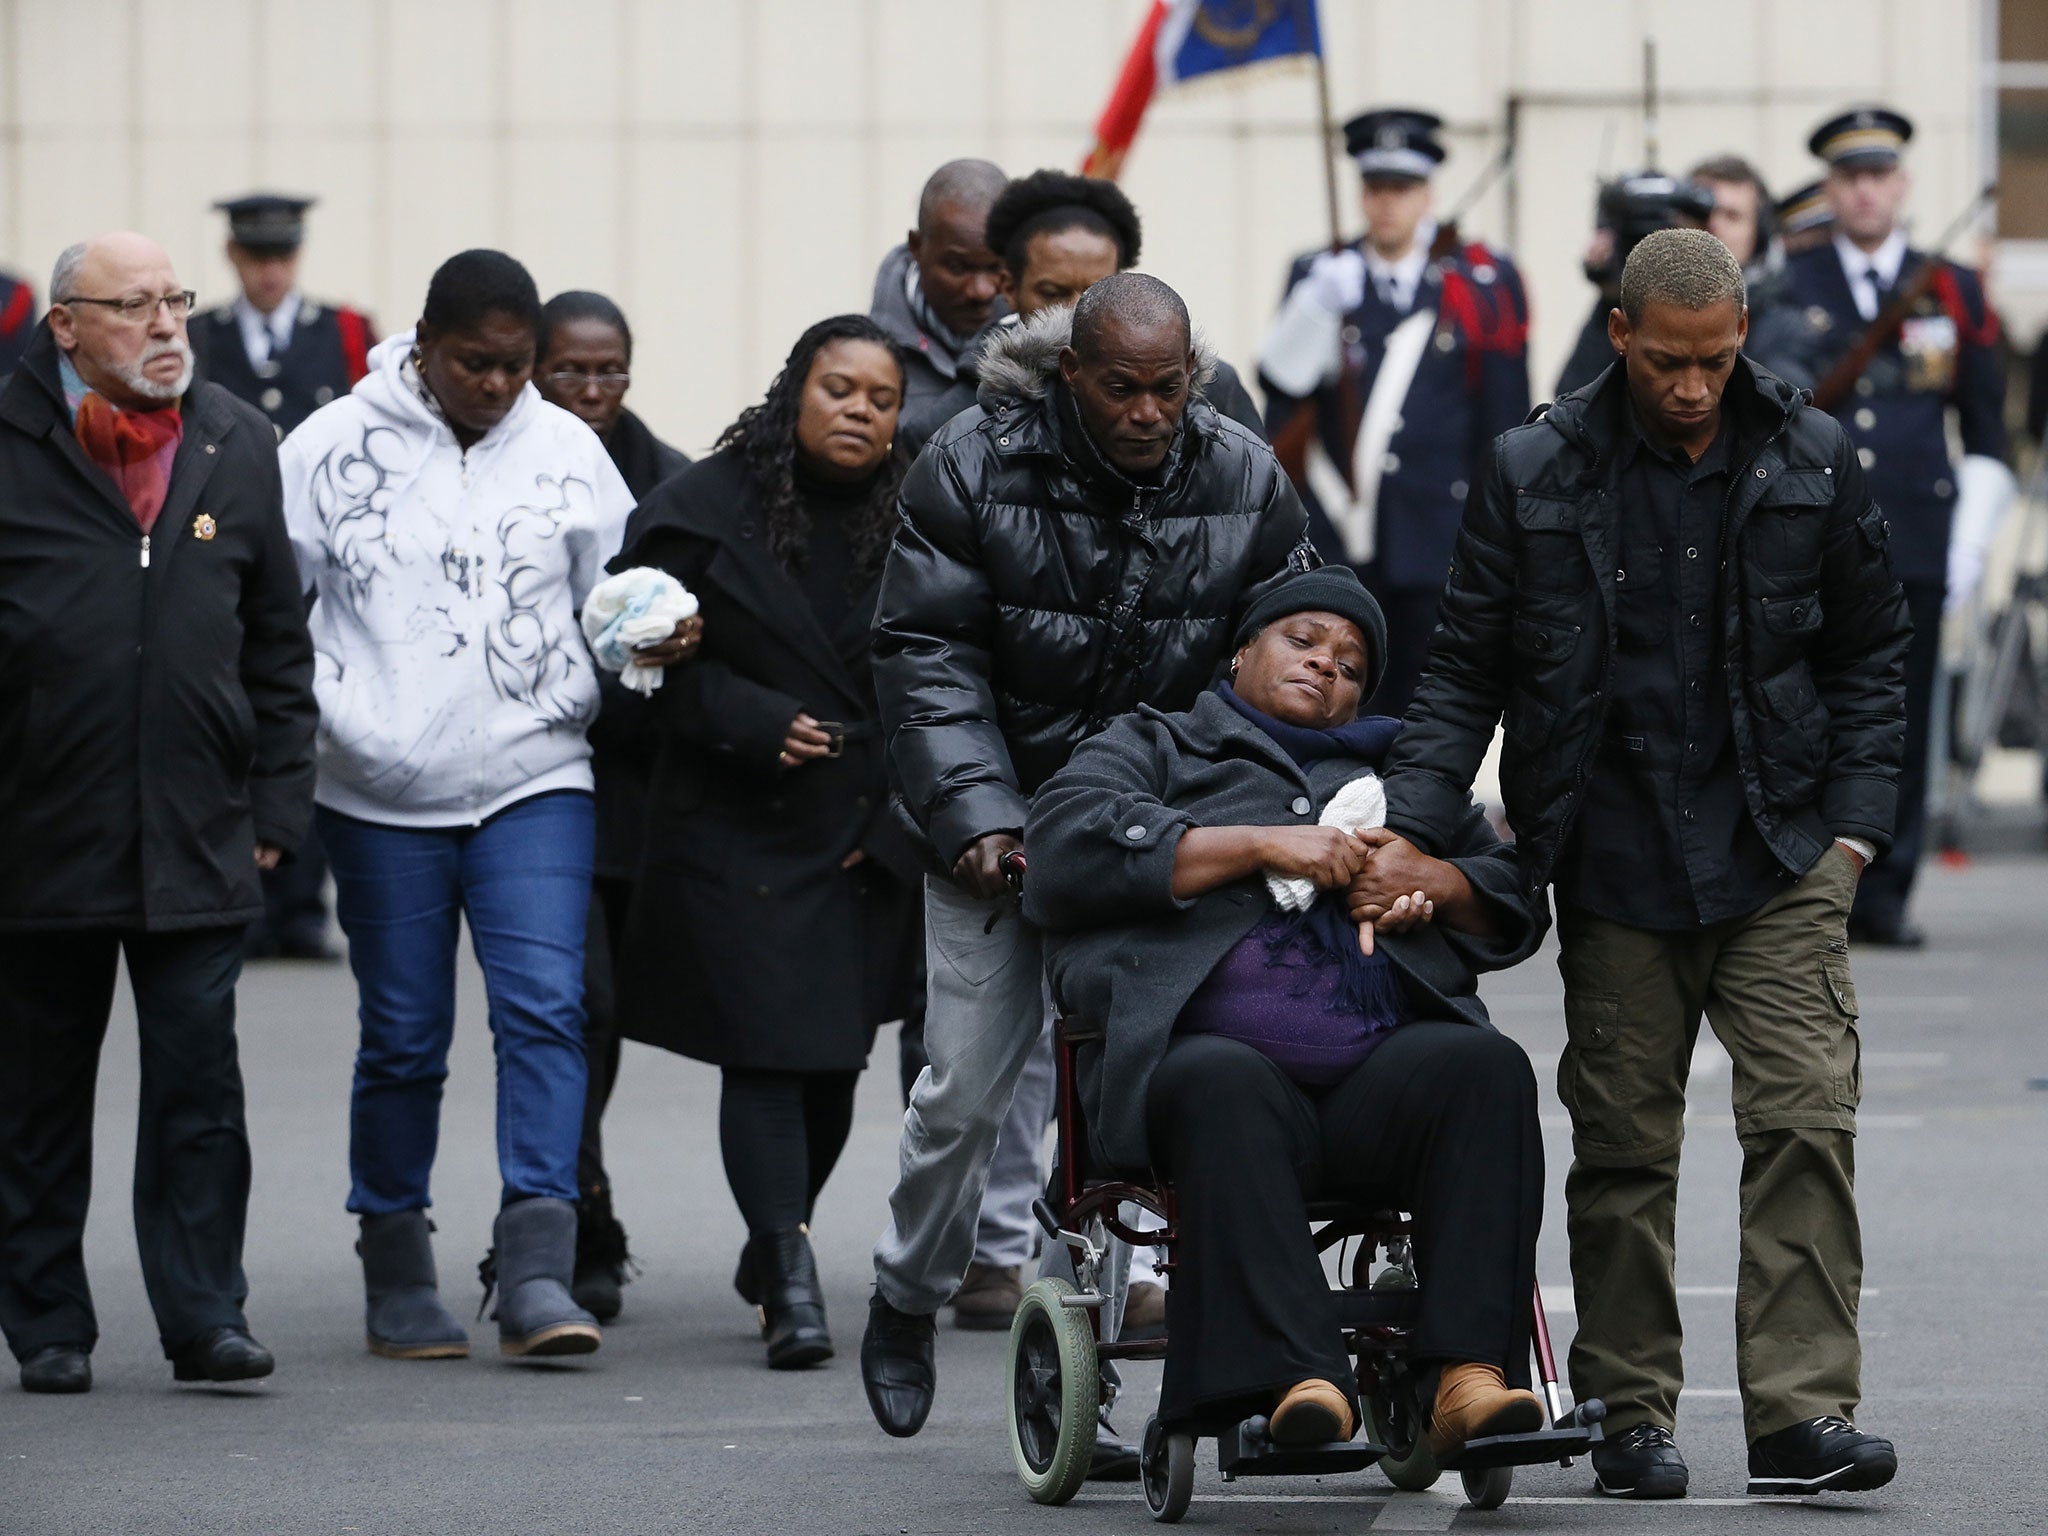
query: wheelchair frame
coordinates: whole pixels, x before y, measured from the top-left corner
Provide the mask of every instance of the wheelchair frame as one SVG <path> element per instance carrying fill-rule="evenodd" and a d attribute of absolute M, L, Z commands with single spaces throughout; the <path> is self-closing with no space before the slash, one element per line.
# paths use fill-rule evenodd
<path fill-rule="evenodd" d="M 1270 1440 L 1264 1415 L 1246 1419 L 1218 1436 L 1219 1469 L 1226 1483 L 1245 1476 L 1330 1474 L 1380 1465 L 1397 1488 L 1429 1488 L 1443 1470 L 1457 1470 L 1473 1508 L 1496 1509 L 1510 1493 L 1513 1467 L 1552 1461 L 1566 1467 L 1601 1441 L 1605 1407 L 1596 1398 L 1563 1412 L 1555 1356 L 1539 1287 L 1531 1298 L 1531 1337 L 1548 1424 L 1540 1431 L 1475 1439 L 1441 1465 L 1427 1446 L 1428 1403 L 1407 1354 L 1417 1288 L 1407 1218 L 1341 1202 L 1310 1203 L 1317 1252 L 1361 1238 L 1346 1284 L 1335 1293 L 1366 1416 L 1354 1441 L 1311 1447 L 1283 1447 Z M 1167 1180 L 1086 1179 L 1076 1153 L 1087 1137 L 1074 1072 L 1075 1048 L 1099 1036 L 1061 1020 L 1055 1028 L 1057 1165 L 1050 1187 L 1059 1205 L 1034 1201 L 1034 1213 L 1051 1240 L 1068 1246 L 1080 1288 L 1048 1277 L 1030 1287 L 1012 1325 L 1008 1416 L 1013 1455 L 1020 1477 L 1036 1501 L 1055 1505 L 1072 1499 L 1086 1477 L 1097 1415 L 1108 1404 L 1100 1379 L 1101 1361 L 1164 1359 L 1168 1339 L 1104 1340 L 1103 1262 L 1113 1254 L 1107 1239 L 1166 1250 L 1160 1268 L 1170 1281 L 1176 1260 L 1178 1210 L 1173 1186 Z M 1142 1487 L 1155 1520 L 1180 1520 L 1192 1496 L 1195 1434 L 1161 1427 L 1155 1416 L 1146 1426 L 1142 1454 Z M 1164 1222 L 1164 1230 L 1138 1232 L 1123 1220 L 1119 1208 L 1129 1202 Z M 1388 1263 L 1376 1278 L 1370 1271 L 1381 1254 Z"/>

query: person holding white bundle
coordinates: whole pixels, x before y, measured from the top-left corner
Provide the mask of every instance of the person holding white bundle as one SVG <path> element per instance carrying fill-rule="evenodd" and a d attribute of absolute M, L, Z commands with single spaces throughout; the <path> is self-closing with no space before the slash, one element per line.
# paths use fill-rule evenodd
<path fill-rule="evenodd" d="M 514 1356 L 588 1353 L 600 1344 L 599 1326 L 569 1295 L 576 1235 L 576 1160 L 585 1089 L 582 935 L 592 876 L 592 778 L 585 730 L 598 709 L 598 677 L 576 614 L 618 544 L 633 499 L 597 436 L 530 386 L 542 306 L 526 269 L 503 253 L 474 249 L 451 258 L 434 274 L 417 329 L 382 342 L 353 393 L 313 414 L 280 448 L 286 514 L 311 608 L 320 710 L 318 813 L 361 1000 L 351 1124 L 351 1211 L 360 1216 L 370 1350 L 405 1360 L 466 1355 L 467 1333 L 439 1301 L 426 1212 L 453 1019 L 458 920 L 466 918 L 485 978 L 498 1062 L 498 1130 L 502 1193 L 493 1248 L 501 1351 Z M 681 637 L 641 659 L 658 666 L 683 651 Z"/>

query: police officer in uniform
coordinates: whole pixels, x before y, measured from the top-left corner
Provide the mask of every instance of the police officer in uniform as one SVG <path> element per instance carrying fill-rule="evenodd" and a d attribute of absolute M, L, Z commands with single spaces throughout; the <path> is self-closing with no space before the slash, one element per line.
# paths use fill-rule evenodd
<path fill-rule="evenodd" d="M 2014 492 L 2003 413 L 2005 384 L 1997 320 L 1973 271 L 1909 247 L 1899 216 L 1909 184 L 1900 156 L 1914 126 L 1899 112 L 1872 105 L 1841 113 L 1816 129 L 1808 146 L 1828 167 L 1822 188 L 1834 219 L 1831 238 L 1788 257 L 1788 307 L 1798 323 L 1759 360 L 1793 382 L 1812 387 L 1824 381 L 1897 294 L 1931 263 L 1931 280 L 1835 410 L 1859 452 L 1874 497 L 1890 521 L 1890 556 L 1907 598 L 1915 633 L 1907 665 L 1907 739 L 1894 847 L 1862 878 L 1850 934 L 1863 942 L 1913 948 L 1924 936 L 1907 920 L 1907 905 L 1923 840 L 1929 765 L 1929 731 L 1943 611 L 1973 597 L 1988 549 Z M 1964 454 L 1960 464 L 1950 458 L 1948 428 L 1952 412 Z"/>
<path fill-rule="evenodd" d="M 1482 244 L 1458 242 L 1431 219 L 1432 177 L 1445 157 L 1437 115 L 1409 108 L 1362 113 L 1345 124 L 1346 146 L 1361 172 L 1368 234 L 1340 250 L 1308 254 L 1294 261 L 1281 308 L 1260 358 L 1260 381 L 1268 400 L 1268 430 L 1310 510 L 1311 536 L 1326 560 L 1350 563 L 1375 593 L 1388 619 L 1388 664 L 1374 701 L 1375 711 L 1397 716 L 1405 709 L 1427 654 L 1452 548 L 1468 492 L 1495 436 L 1524 421 L 1530 406 L 1526 358 L 1527 303 L 1520 275 L 1507 255 Z"/>
<path fill-rule="evenodd" d="M 229 218 L 228 255 L 243 290 L 234 301 L 193 318 L 189 332 L 199 374 L 264 411 L 281 439 L 321 406 L 348 392 L 367 371 L 367 353 L 377 338 L 369 318 L 354 309 L 307 299 L 298 289 L 298 262 L 309 198 L 256 193 L 214 205 Z M 310 834 L 295 857 L 264 876 L 266 916 L 250 929 L 247 948 L 251 958 L 333 959 L 324 891 L 327 861 Z"/>

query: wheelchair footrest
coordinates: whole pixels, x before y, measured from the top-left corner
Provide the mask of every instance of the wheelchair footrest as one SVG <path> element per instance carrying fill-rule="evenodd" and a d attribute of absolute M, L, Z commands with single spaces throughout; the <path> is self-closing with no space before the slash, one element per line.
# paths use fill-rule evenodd
<path fill-rule="evenodd" d="M 1585 1455 L 1604 1438 L 1599 1424 L 1575 1425 L 1568 1423 L 1563 1427 L 1545 1431 L 1484 1437 L 1468 1441 L 1456 1457 L 1444 1459 L 1440 1464 L 1447 1470 L 1481 1470 L 1505 1466 L 1532 1465 Z"/>
<path fill-rule="evenodd" d="M 1314 1446 L 1278 1446 L 1265 1433 L 1265 1419 L 1260 1416 L 1231 1427 L 1219 1437 L 1219 1468 L 1226 1478 L 1252 1476 L 1315 1475 L 1368 1469 L 1388 1453 L 1387 1448 L 1362 1439 Z"/>

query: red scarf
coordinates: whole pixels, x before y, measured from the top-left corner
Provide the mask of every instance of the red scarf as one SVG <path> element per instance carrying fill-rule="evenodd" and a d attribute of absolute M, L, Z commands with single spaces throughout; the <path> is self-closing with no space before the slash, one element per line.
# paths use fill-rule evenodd
<path fill-rule="evenodd" d="M 182 418 L 176 406 L 143 412 L 123 411 L 96 392 L 89 392 L 79 401 L 75 421 L 75 436 L 88 457 L 105 470 L 119 487 L 144 534 L 149 534 L 167 497 L 174 458 L 182 438 Z"/>

